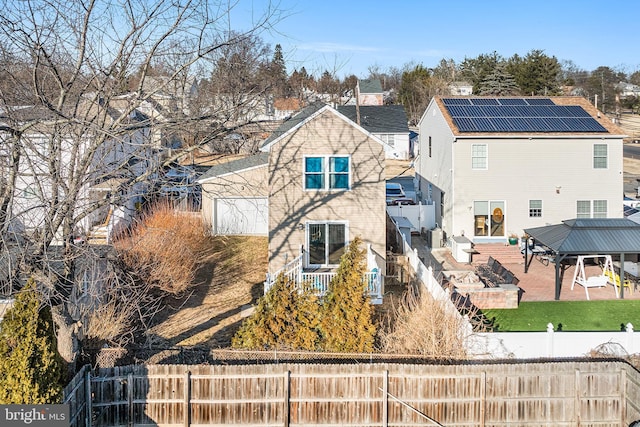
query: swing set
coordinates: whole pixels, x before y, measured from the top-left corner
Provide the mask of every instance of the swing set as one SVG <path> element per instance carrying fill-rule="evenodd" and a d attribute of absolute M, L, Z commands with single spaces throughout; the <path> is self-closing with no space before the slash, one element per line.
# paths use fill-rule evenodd
<path fill-rule="evenodd" d="M 575 284 L 577 284 L 584 287 L 587 299 L 589 300 L 588 288 L 603 287 L 609 283 L 613 284 L 617 298 L 620 298 L 620 294 L 619 290 L 621 281 L 619 275 L 614 271 L 611 255 L 580 255 L 577 259 L 576 266 L 571 287 L 572 291 Z M 585 273 L 584 262 L 585 259 L 600 259 L 603 258 L 604 262 L 600 262 L 602 273 L 601 275 L 591 276 L 587 277 Z M 632 292 L 633 287 L 630 281 L 625 279 L 622 285 L 628 288 Z"/>

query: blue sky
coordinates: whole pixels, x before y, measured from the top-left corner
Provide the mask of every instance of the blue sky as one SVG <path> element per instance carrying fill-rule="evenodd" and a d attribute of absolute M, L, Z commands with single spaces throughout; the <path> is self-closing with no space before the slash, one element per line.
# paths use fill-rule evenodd
<path fill-rule="evenodd" d="M 507 58 L 515 54 L 524 55 L 533 49 L 540 49 L 559 60 L 571 60 L 579 67 L 589 71 L 603 65 L 630 73 L 640 69 L 640 1 L 547 0 L 519 1 L 494 0 L 458 1 L 406 0 L 385 1 L 369 0 L 271 0 L 286 12 L 274 30 L 262 34 L 263 40 L 273 46 L 281 44 L 289 72 L 304 65 L 308 72 L 318 75 L 326 69 L 341 77 L 352 74 L 365 78 L 370 66 L 377 65 L 383 72 L 392 66 L 400 68 L 408 62 L 420 63 L 427 67 L 434 67 L 443 58 L 450 58 L 459 63 L 464 59 L 495 51 Z M 249 8 L 260 9 L 266 1 L 253 0 L 252 5 L 243 4 L 235 11 L 233 25 L 249 18 Z"/>

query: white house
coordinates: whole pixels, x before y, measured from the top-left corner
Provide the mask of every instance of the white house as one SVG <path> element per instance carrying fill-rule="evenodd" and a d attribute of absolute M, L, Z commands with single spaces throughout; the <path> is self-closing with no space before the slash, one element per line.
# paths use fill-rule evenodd
<path fill-rule="evenodd" d="M 106 108 L 88 101 L 85 105 L 88 117 L 100 110 L 106 111 L 102 129 L 93 124 L 71 123 L 61 127 L 46 110 L 33 107 L 14 108 L 4 112 L 4 125 L 0 137 L 0 175 L 9 177 L 15 164 L 17 173 L 11 185 L 13 196 L 7 209 L 11 222 L 11 230 L 18 232 L 35 230 L 48 225 L 47 213 L 52 211 L 50 203 L 56 199 L 60 204 L 69 194 L 73 194 L 74 216 L 80 218 L 78 233 L 88 234 L 94 226 L 104 226 L 107 232 L 112 231 L 118 222 L 129 219 L 136 203 L 142 199 L 145 189 L 142 183 L 131 184 L 135 179 L 145 173 L 157 159 L 159 147 L 153 147 L 149 118 L 136 109 L 129 112 L 126 108 L 121 110 L 113 106 Z M 16 126 L 25 129 L 17 138 L 11 130 Z M 17 164 L 10 160 L 15 153 L 20 156 Z M 12 152 L 17 147 L 18 151 Z"/>
<path fill-rule="evenodd" d="M 575 97 L 434 97 L 419 122 L 420 154 L 416 164 L 416 178 L 421 199 L 435 202 L 437 222 L 447 237 L 464 235 L 476 242 L 504 242 L 511 234 L 522 235 L 523 229 L 558 223 L 569 218 L 623 218 L 623 210 L 620 197 L 623 191 L 622 144 L 623 132 L 583 98 Z"/>

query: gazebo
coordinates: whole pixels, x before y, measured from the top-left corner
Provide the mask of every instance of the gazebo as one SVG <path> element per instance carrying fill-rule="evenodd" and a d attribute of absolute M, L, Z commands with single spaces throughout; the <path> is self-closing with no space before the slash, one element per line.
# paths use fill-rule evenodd
<path fill-rule="evenodd" d="M 602 254 L 619 255 L 619 277 L 624 278 L 625 255 L 640 254 L 640 224 L 627 219 L 619 218 L 585 219 L 566 220 L 559 224 L 526 229 L 524 231 L 533 241 L 533 248 L 541 246 L 552 255 L 555 261 L 555 300 L 559 300 L 564 269 L 562 261 L 566 259 L 583 255 L 595 255 Z M 527 273 L 529 265 L 534 255 L 527 240 L 525 247 L 525 273 Z M 624 286 L 620 286 L 620 298 L 624 297 Z"/>

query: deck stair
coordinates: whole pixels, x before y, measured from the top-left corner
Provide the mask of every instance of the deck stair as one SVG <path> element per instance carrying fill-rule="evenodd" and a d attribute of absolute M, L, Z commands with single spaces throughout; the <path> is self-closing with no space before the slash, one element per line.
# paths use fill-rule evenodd
<path fill-rule="evenodd" d="M 474 264 L 486 264 L 490 256 L 504 264 L 520 264 L 524 263 L 523 255 L 521 254 L 519 245 L 506 245 L 503 243 L 492 243 L 488 244 L 475 244 L 474 249 L 478 252 L 473 255 L 472 262 Z"/>

